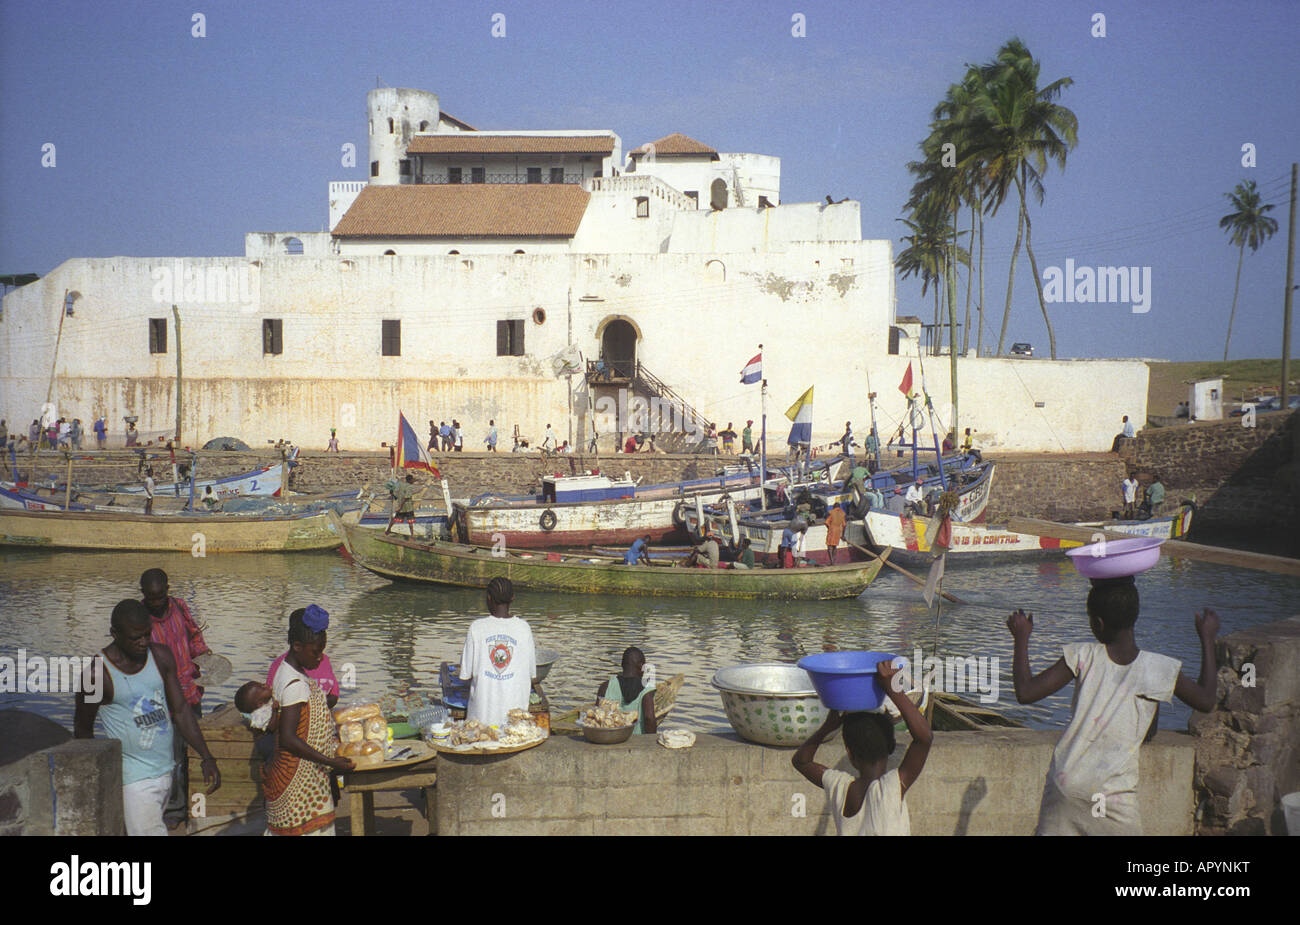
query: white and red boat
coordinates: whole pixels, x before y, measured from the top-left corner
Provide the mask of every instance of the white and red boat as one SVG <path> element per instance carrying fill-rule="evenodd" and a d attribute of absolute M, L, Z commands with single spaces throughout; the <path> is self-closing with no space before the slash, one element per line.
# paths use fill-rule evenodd
<path fill-rule="evenodd" d="M 947 551 L 953 562 L 980 562 L 1002 557 L 1027 558 L 1082 546 L 1084 542 L 1058 539 L 1014 532 L 998 525 L 961 523 L 954 520 L 952 524 L 952 542 Z M 891 548 L 891 560 L 902 564 L 927 565 L 937 553 L 933 546 L 934 531 L 940 526 L 937 518 L 893 515 L 871 511 L 865 517 L 869 545 L 876 549 Z M 1174 514 L 1150 519 L 1085 522 L 1074 525 L 1130 535 L 1176 539 L 1189 531 L 1195 507 L 1188 502 Z"/>

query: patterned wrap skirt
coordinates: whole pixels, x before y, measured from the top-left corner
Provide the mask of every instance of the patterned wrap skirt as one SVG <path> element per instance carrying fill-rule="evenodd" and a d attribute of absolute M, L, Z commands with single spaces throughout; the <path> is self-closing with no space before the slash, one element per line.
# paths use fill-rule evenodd
<path fill-rule="evenodd" d="M 333 825 L 335 814 L 329 781 L 330 769 L 277 747 L 272 762 L 262 771 L 267 810 L 268 833 L 276 835 L 306 835 Z M 310 698 L 300 713 L 296 731 L 298 736 L 310 746 L 328 757 L 334 757 L 338 746 L 333 719 L 327 705 L 326 696 L 315 679 L 310 682 Z"/>

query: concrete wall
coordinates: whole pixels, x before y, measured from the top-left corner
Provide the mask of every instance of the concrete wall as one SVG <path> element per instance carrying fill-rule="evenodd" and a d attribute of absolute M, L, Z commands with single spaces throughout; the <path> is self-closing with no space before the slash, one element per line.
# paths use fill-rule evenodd
<path fill-rule="evenodd" d="M 823 793 L 806 782 L 790 765 L 793 750 L 752 745 L 730 735 L 698 735 L 694 748 L 668 751 L 651 736 L 636 736 L 624 745 L 598 746 L 579 738 L 554 737 L 535 749 L 500 758 L 440 756 L 437 792 L 439 835 L 519 834 L 524 835 L 806 835 L 835 833 Z M 1032 835 L 1043 784 L 1059 732 L 1012 730 L 937 734 L 925 770 L 906 798 L 914 835 Z M 1140 800 L 1145 834 L 1191 835 L 1194 745 L 1188 736 L 1165 732 L 1141 750 Z M 850 770 L 839 738 L 823 746 L 818 756 L 824 764 Z M 909 738 L 902 734 L 890 765 L 897 766 Z"/>
<path fill-rule="evenodd" d="M 20 710 L 0 711 L 0 727 L 5 737 L 5 762 L 0 768 L 0 837 L 12 835 L 119 835 L 124 833 L 121 742 L 110 738 L 86 740 L 70 739 L 67 731 L 41 717 Z M 59 744 L 50 744 L 50 727 L 54 727 Z M 33 747 L 37 749 L 13 758 L 13 754 Z"/>
<path fill-rule="evenodd" d="M 1217 640 L 1216 659 L 1220 667 L 1218 705 L 1211 714 L 1194 713 L 1189 726 L 1196 738 L 1196 786 L 1199 811 L 1197 834 L 1287 835 L 1280 797 L 1300 790 L 1300 616 L 1287 620 L 1243 630 Z"/>
<path fill-rule="evenodd" d="M 756 198 L 753 204 L 721 211 L 702 210 L 676 214 L 667 248 L 674 253 L 762 253 L 785 250 L 788 244 L 799 241 L 816 242 L 856 242 L 861 240 L 860 203 L 851 201 L 834 205 L 805 203 L 758 208 Z M 880 276 L 872 279 L 873 285 L 885 285 L 884 273 L 892 271 L 892 262 Z M 888 246 L 888 242 L 879 241 L 871 244 Z"/>

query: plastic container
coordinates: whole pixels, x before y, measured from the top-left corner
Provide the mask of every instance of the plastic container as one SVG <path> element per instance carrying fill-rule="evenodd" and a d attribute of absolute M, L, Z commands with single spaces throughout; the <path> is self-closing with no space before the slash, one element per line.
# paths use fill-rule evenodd
<path fill-rule="evenodd" d="M 1300 836 L 1300 790 L 1283 796 L 1281 802 L 1287 831 L 1289 836 Z"/>
<path fill-rule="evenodd" d="M 807 672 L 822 703 L 828 709 L 850 712 L 878 709 L 885 699 L 886 693 L 876 674 L 877 662 L 894 659 L 891 653 L 868 651 L 840 651 L 819 653 L 801 658 L 796 665 Z"/>
<path fill-rule="evenodd" d="M 1132 576 L 1150 569 L 1159 560 L 1159 547 L 1165 540 L 1153 537 L 1136 537 L 1118 540 L 1104 540 L 1097 543 L 1066 551 L 1066 555 L 1070 557 L 1077 571 L 1084 577 L 1091 579 L 1102 579 Z"/>

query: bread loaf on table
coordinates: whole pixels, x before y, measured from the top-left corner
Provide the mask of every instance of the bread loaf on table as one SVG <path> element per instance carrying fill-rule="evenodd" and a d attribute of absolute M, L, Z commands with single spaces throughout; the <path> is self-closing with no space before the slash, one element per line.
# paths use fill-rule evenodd
<path fill-rule="evenodd" d="M 365 736 L 364 725 L 360 722 L 346 722 L 339 726 L 339 737 L 341 742 L 345 744 L 354 743 L 358 743 L 364 740 Z"/>
<path fill-rule="evenodd" d="M 340 746 L 337 752 L 338 757 L 355 758 L 361 754 L 362 742 L 349 742 Z"/>
<path fill-rule="evenodd" d="M 378 704 L 372 703 L 336 708 L 333 712 L 334 721 L 339 725 L 349 722 L 360 722 L 372 717 L 382 717 L 382 713 Z"/>
<path fill-rule="evenodd" d="M 365 719 L 363 724 L 364 728 L 364 738 L 368 740 L 373 740 L 381 742 L 386 742 L 388 735 L 388 725 L 386 721 L 382 716 L 374 717 L 372 716 Z"/>

